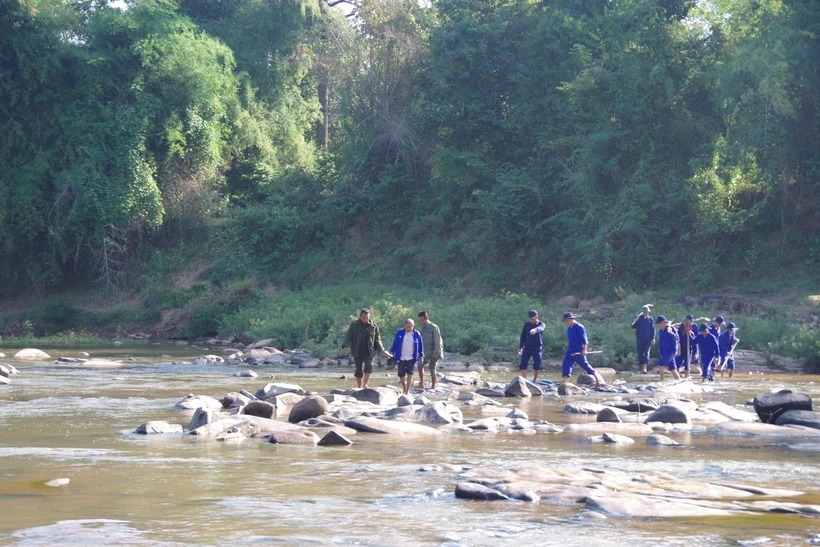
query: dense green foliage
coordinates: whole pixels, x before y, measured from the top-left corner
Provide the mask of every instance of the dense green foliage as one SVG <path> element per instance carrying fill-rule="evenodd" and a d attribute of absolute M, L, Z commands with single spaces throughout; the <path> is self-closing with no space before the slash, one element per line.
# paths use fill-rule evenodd
<path fill-rule="evenodd" d="M 360 0 L 347 18 L 326 2 L 299 0 L 0 0 L 0 256 L 0 295 L 32 290 L 40 294 L 74 284 L 110 291 L 136 290 L 147 309 L 199 306 L 185 332 L 196 336 L 237 326 L 256 333 L 248 304 L 259 289 L 278 293 L 334 282 L 376 282 L 442 289 L 439 298 L 510 291 L 532 294 L 637 292 L 674 286 L 697 290 L 758 276 L 776 281 L 782 275 L 820 282 L 820 148 L 817 117 L 820 14 L 813 0 L 569 0 L 565 1 L 499 0 Z M 199 280 L 174 292 L 157 286 L 156 257 L 189 244 L 208 255 Z M 328 313 L 348 313 L 359 305 L 339 297 L 303 336 L 321 345 L 317 332 L 339 327 Z M 480 346 L 490 333 L 475 332 L 454 343 L 465 351 Z M 809 325 L 789 343 L 804 347 L 818 327 Z M 396 297 L 395 301 L 432 302 L 431 298 Z"/>

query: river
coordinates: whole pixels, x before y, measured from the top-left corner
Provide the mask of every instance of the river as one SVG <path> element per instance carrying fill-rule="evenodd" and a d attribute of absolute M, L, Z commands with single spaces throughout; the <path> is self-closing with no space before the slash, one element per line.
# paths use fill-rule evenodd
<path fill-rule="evenodd" d="M 651 543 L 663 545 L 820 545 L 820 520 L 783 514 L 695 519 L 640 519 L 594 518 L 576 508 L 514 501 L 478 502 L 454 498 L 456 473 L 447 465 L 431 470 L 433 464 L 503 468 L 519 467 L 577 469 L 589 466 L 636 473 L 656 469 L 698 480 L 718 480 L 807 491 L 800 502 L 820 504 L 820 452 L 781 442 L 684 432 L 672 435 L 683 447 L 652 447 L 641 442 L 627 446 L 588 444 L 582 434 L 453 433 L 429 438 L 406 438 L 359 433 L 350 447 L 281 446 L 255 440 L 227 443 L 179 435 L 140 436 L 132 432 L 139 424 L 156 419 L 187 425 L 188 417 L 172 407 L 189 392 L 220 398 L 226 393 L 243 389 L 254 392 L 271 380 L 293 383 L 321 393 L 354 385 L 350 369 L 299 370 L 288 366 L 256 368 L 259 378 L 238 378 L 233 366 L 189 364 L 202 350 L 147 346 L 143 348 L 88 349 L 96 357 L 124 360 L 122 368 L 98 369 L 44 362 L 9 361 L 20 370 L 10 385 L 0 386 L 0 545 L 101 544 L 168 545 L 245 543 L 391 545 L 546 545 L 577 546 Z M 802 375 L 743 375 L 716 385 L 713 392 L 692 398 L 717 400 L 740 405 L 759 392 L 788 387 L 820 399 L 820 378 Z M 560 413 L 567 399 L 539 398 L 514 402 L 532 418 L 544 418 L 558 425 L 595 418 Z M 395 375 L 378 370 L 370 384 L 396 383 Z M 515 372 L 487 373 L 491 380 L 507 381 Z M 43 482 L 68 477 L 69 485 L 49 488 Z M 464 407 L 465 420 L 479 416 L 477 409 Z M 74 348 L 48 351 L 52 355 L 77 353 Z"/>

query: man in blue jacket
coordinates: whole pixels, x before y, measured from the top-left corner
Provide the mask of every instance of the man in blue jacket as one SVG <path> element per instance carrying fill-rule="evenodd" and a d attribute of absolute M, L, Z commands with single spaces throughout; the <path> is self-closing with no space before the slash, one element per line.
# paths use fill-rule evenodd
<path fill-rule="evenodd" d="M 668 369 L 675 379 L 680 379 L 676 364 L 676 358 L 680 353 L 680 347 L 679 336 L 676 330 L 668 321 L 665 316 L 659 315 L 657 319 L 658 331 L 658 346 L 659 350 L 658 365 L 658 373 L 662 382 L 664 379 L 664 368 Z"/>
<path fill-rule="evenodd" d="M 697 348 L 695 341 L 697 334 L 693 316 L 689 314 L 687 314 L 677 330 L 679 338 L 680 348 L 680 352 L 676 360 L 676 364 L 679 371 L 683 370 L 684 377 L 689 378 L 691 365 L 696 354 Z"/>
<path fill-rule="evenodd" d="M 650 314 L 651 309 L 651 305 L 648 304 L 643 306 L 640 314 L 635 317 L 631 325 L 636 332 L 636 346 L 640 370 L 642 374 L 648 373 L 648 365 L 651 346 L 655 341 L 655 325 L 654 320 Z"/>
<path fill-rule="evenodd" d="M 702 373 L 702 377 L 701 384 L 708 379 L 712 383 L 715 365 L 719 359 L 719 343 L 717 338 L 709 332 L 709 328 L 706 323 L 702 323 L 699 328 L 699 334 L 696 338 L 696 342 L 701 359 Z"/>
<path fill-rule="evenodd" d="M 403 389 L 403 393 L 407 394 L 411 386 L 415 365 L 424 355 L 423 341 L 420 333 L 414 327 L 414 321 L 409 318 L 406 319 L 404 328 L 397 331 L 391 347 L 391 352 L 397 362 L 398 375 Z"/>
<path fill-rule="evenodd" d="M 596 390 L 605 382 L 600 374 L 589 363 L 586 356 L 588 349 L 588 340 L 585 327 L 576 321 L 576 316 L 570 312 L 563 314 L 563 321 L 567 326 L 566 336 L 567 334 L 568 345 L 562 365 L 562 380 L 565 384 L 570 377 L 573 368 L 576 364 L 580 366 L 589 374 L 594 376 Z"/>
<path fill-rule="evenodd" d="M 545 324 L 539 320 L 538 312 L 531 309 L 528 313 L 529 319 L 523 326 L 520 336 L 520 340 L 518 353 L 521 357 L 519 367 L 521 376 L 526 379 L 527 375 L 527 370 L 530 359 L 532 359 L 534 372 L 533 378 L 533 382 L 535 382 L 542 367 L 543 332 L 545 328 Z"/>
<path fill-rule="evenodd" d="M 733 322 L 729 322 L 726 326 L 726 330 L 720 335 L 719 342 L 721 379 L 723 378 L 727 369 L 729 370 L 729 378 L 733 377 L 735 366 L 733 351 L 740 340 L 736 336 L 737 327 Z"/>
<path fill-rule="evenodd" d="M 708 327 L 709 331 L 715 338 L 719 339 L 721 335 L 721 328 L 725 320 L 723 316 L 719 315 L 712 320 L 712 324 Z"/>

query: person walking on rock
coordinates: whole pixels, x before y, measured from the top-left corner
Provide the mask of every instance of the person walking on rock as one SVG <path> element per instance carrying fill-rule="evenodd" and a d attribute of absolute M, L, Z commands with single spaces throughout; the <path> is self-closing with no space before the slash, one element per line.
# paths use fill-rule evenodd
<path fill-rule="evenodd" d="M 706 323 L 702 323 L 699 328 L 699 333 L 696 342 L 700 356 L 702 369 L 702 375 L 701 384 L 708 379 L 711 383 L 713 379 L 714 368 L 720 356 L 718 339 L 709 331 L 709 327 Z"/>
<path fill-rule="evenodd" d="M 694 323 L 693 315 L 687 314 L 677 330 L 679 338 L 680 352 L 676 359 L 676 366 L 679 373 L 682 369 L 685 378 L 689 378 L 690 374 L 690 370 L 694 355 L 696 354 L 697 348 L 695 341 L 697 334 Z"/>
<path fill-rule="evenodd" d="M 648 366 L 651 346 L 655 343 L 655 325 L 654 320 L 650 314 L 652 305 L 648 304 L 643 306 L 640 314 L 635 317 L 631 325 L 635 330 L 636 338 L 636 346 L 638 358 L 638 363 L 642 374 L 648 373 Z"/>
<path fill-rule="evenodd" d="M 567 326 L 566 337 L 567 335 L 568 345 L 562 364 L 562 381 L 566 383 L 572 374 L 572 370 L 576 364 L 580 366 L 589 374 L 594 376 L 596 390 L 605 382 L 602 377 L 589 363 L 586 356 L 588 349 L 588 337 L 584 326 L 576 321 L 576 316 L 569 311 L 563 315 L 563 321 Z"/>
<path fill-rule="evenodd" d="M 532 359 L 534 372 L 533 379 L 535 383 L 542 366 L 543 333 L 545 329 L 545 324 L 539 320 L 538 312 L 534 310 L 528 312 L 529 320 L 525 322 L 520 335 L 519 348 L 518 353 L 521 357 L 519 366 L 521 378 L 527 379 L 527 370 L 530 359 Z"/>
<path fill-rule="evenodd" d="M 418 366 L 419 380 L 418 387 L 424 391 L 424 366 L 428 365 L 431 378 L 431 389 L 435 389 L 437 380 L 436 367 L 437 362 L 443 357 L 443 340 L 438 325 L 430 321 L 427 311 L 420 311 L 418 316 L 421 327 L 420 331 L 422 338 L 424 350 L 424 355 Z"/>
<path fill-rule="evenodd" d="M 355 366 L 354 374 L 358 388 L 367 387 L 372 373 L 372 359 L 380 352 L 385 352 L 381 339 L 379 327 L 371 319 L 370 309 L 362 308 L 358 320 L 353 321 L 348 328 L 342 347 L 345 355 L 352 355 Z"/>
<path fill-rule="evenodd" d="M 663 315 L 659 315 L 657 319 L 658 331 L 658 345 L 659 351 L 658 364 L 658 373 L 662 382 L 664 379 L 664 369 L 668 369 L 675 380 L 680 378 L 677 370 L 676 359 L 679 355 L 681 351 L 678 332 L 676 330 Z"/>
<path fill-rule="evenodd" d="M 733 352 L 740 340 L 736 335 L 737 326 L 733 322 L 729 322 L 726 326 L 726 330 L 721 335 L 719 339 L 720 365 L 721 378 L 724 378 L 725 372 L 728 368 L 729 374 L 729 378 L 733 377 L 735 367 L 734 356 Z"/>
<path fill-rule="evenodd" d="M 424 355 L 424 347 L 421 334 L 415 329 L 414 320 L 407 318 L 403 329 L 399 329 L 396 333 L 391 347 L 391 351 L 397 362 L 398 375 L 402 386 L 403 393 L 407 395 L 412 385 L 412 381 L 414 369 L 416 364 Z"/>

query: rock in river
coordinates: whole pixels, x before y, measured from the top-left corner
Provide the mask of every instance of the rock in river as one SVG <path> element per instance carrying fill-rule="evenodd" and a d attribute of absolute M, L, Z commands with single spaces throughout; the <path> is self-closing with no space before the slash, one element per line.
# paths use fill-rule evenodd
<path fill-rule="evenodd" d="M 358 431 L 364 432 L 388 434 L 432 435 L 437 435 L 441 432 L 431 427 L 416 423 L 384 420 L 372 417 L 358 416 L 345 421 L 344 425 Z"/>
<path fill-rule="evenodd" d="M 808 427 L 815 429 L 820 429 L 820 412 L 800 410 L 788 410 L 779 416 L 776 422 L 776 425 L 796 425 Z"/>
<path fill-rule="evenodd" d="M 319 437 L 314 432 L 307 430 L 303 430 L 299 431 L 285 431 L 273 433 L 269 438 L 269 442 L 273 444 L 303 444 L 316 445 L 319 441 Z"/>
<path fill-rule="evenodd" d="M 420 415 L 423 420 L 428 423 L 439 424 L 449 424 L 457 422 L 459 423 L 463 421 L 463 416 L 461 410 L 455 405 L 442 401 L 426 404 L 421 410 Z"/>
<path fill-rule="evenodd" d="M 385 387 L 378 387 L 376 388 L 365 388 L 356 390 L 351 393 L 353 397 L 360 401 L 370 402 L 377 405 L 384 406 L 392 406 L 397 404 L 399 394 L 395 390 Z"/>
<path fill-rule="evenodd" d="M 508 383 L 504 389 L 504 395 L 508 397 L 531 397 L 532 393 L 528 386 L 526 381 L 520 376 L 517 376 Z"/>
<path fill-rule="evenodd" d="M 135 433 L 142 434 L 182 433 L 183 429 L 181 425 L 177 424 L 173 424 L 163 421 L 156 420 L 154 421 L 150 421 L 140 425 L 136 428 Z"/>
<path fill-rule="evenodd" d="M 17 359 L 34 360 L 46 360 L 51 359 L 50 355 L 38 349 L 30 348 L 25 348 L 17 352 L 13 357 Z"/>
<path fill-rule="evenodd" d="M 289 423 L 297 423 L 311 418 L 315 418 L 324 414 L 330 409 L 330 406 L 324 398 L 318 395 L 313 395 L 303 399 L 293 406 L 288 419 Z"/>
<path fill-rule="evenodd" d="M 753 401 L 754 408 L 763 423 L 774 424 L 779 416 L 783 413 L 789 410 L 799 410 L 812 411 L 812 400 L 809 395 L 802 393 L 795 393 L 790 390 L 782 390 L 774 393 L 763 393 L 756 396 Z"/>
<path fill-rule="evenodd" d="M 483 500 L 487 501 L 492 500 L 506 500 L 510 498 L 497 490 L 476 483 L 468 482 L 461 482 L 456 485 L 455 494 L 456 497 L 462 499 L 468 499 Z"/>
<path fill-rule="evenodd" d="M 659 407 L 647 417 L 644 423 L 658 422 L 665 423 L 678 423 L 691 424 L 691 420 L 689 415 L 685 409 L 677 405 L 671 404 L 664 404 Z"/>
<path fill-rule="evenodd" d="M 321 446 L 348 446 L 353 444 L 353 442 L 345 436 L 337 431 L 332 430 L 327 433 L 319 440 L 318 445 Z"/>

